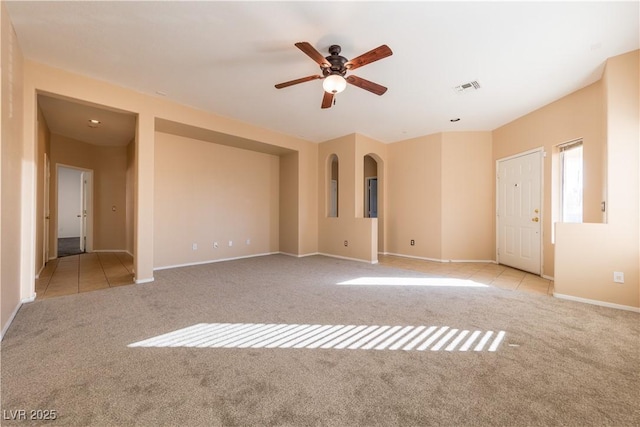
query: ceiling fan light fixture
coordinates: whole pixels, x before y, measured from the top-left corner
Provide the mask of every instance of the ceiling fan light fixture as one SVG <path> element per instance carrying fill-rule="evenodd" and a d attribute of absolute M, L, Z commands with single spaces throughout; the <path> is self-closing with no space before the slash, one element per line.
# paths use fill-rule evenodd
<path fill-rule="evenodd" d="M 324 79 L 323 84 L 323 88 L 326 92 L 330 93 L 335 94 L 339 93 L 345 90 L 347 83 L 344 77 L 338 74 L 331 74 Z"/>

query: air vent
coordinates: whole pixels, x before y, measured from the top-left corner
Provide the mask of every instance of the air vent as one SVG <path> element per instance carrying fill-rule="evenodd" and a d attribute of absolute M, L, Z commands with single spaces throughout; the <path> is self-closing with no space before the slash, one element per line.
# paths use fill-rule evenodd
<path fill-rule="evenodd" d="M 481 87 L 478 81 L 470 81 L 472 82 L 465 83 L 455 87 L 454 90 L 459 93 L 474 91 L 480 88 Z"/>

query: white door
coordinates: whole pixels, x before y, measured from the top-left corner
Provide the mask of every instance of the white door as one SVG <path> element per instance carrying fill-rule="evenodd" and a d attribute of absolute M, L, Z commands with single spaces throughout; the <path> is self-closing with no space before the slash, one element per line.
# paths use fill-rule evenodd
<path fill-rule="evenodd" d="M 80 226 L 80 252 L 86 252 L 86 239 L 87 229 L 86 225 L 87 207 L 87 181 L 86 176 L 87 172 L 82 172 L 80 179 L 81 196 L 80 219 L 81 217 Z"/>
<path fill-rule="evenodd" d="M 541 274 L 541 175 L 542 151 L 538 151 L 504 160 L 498 162 L 497 189 L 497 258 L 499 263 L 536 274 Z"/>
<path fill-rule="evenodd" d="M 84 252 L 93 252 L 93 189 L 93 170 L 85 170 L 82 174 L 82 178 L 81 185 L 82 189 L 81 224 L 81 250 Z"/>

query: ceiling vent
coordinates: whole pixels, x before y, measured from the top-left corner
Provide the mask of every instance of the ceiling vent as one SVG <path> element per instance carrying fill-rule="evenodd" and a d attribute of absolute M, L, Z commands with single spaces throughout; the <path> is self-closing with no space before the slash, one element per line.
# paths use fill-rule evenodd
<path fill-rule="evenodd" d="M 455 87 L 454 90 L 459 93 L 464 93 L 474 91 L 480 88 L 481 87 L 478 81 L 470 81 L 472 82 L 465 83 Z"/>

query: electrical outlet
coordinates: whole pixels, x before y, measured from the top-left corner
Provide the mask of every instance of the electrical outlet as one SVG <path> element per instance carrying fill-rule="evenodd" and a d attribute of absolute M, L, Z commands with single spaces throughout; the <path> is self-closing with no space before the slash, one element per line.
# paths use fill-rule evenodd
<path fill-rule="evenodd" d="M 413 239 L 410 240 L 410 245 L 413 246 L 415 246 L 415 240 Z"/>
<path fill-rule="evenodd" d="M 198 247 L 197 243 L 193 243 L 192 246 L 192 250 L 194 250 L 194 251 L 198 249 Z"/>
<path fill-rule="evenodd" d="M 615 283 L 619 283 L 623 284 L 624 282 L 624 273 L 622 272 L 614 272 L 613 275 L 613 280 Z"/>
<path fill-rule="evenodd" d="M 228 246 L 231 247 L 233 246 L 233 242 L 231 240 L 228 242 Z"/>
<path fill-rule="evenodd" d="M 346 239 L 344 242 L 344 246 L 347 247 L 348 247 L 348 242 Z"/>
<path fill-rule="evenodd" d="M 213 244 L 213 248 L 216 249 L 220 246 L 219 245 L 218 242 L 214 242 Z"/>
<path fill-rule="evenodd" d="M 250 245 L 251 241 L 251 239 L 246 239 L 246 245 Z"/>

